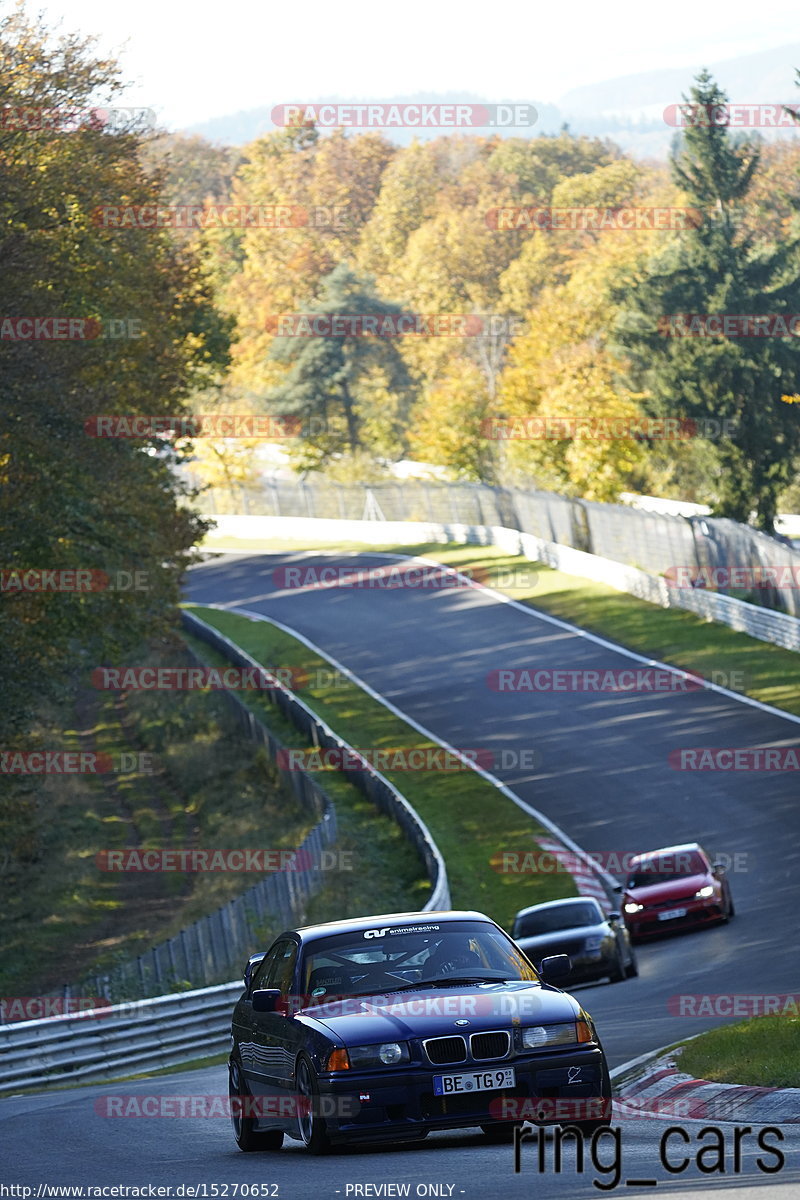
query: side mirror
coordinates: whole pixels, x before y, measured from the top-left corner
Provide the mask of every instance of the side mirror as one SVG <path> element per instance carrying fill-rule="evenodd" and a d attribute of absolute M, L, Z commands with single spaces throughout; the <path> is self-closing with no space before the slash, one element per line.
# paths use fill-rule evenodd
<path fill-rule="evenodd" d="M 712 873 L 725 873 L 726 868 L 725 864 L 721 861 L 715 861 L 712 865 Z"/>
<path fill-rule="evenodd" d="M 622 883 L 616 883 L 611 890 L 617 895 L 622 893 L 624 889 Z"/>
<path fill-rule="evenodd" d="M 613 911 L 608 914 L 608 918 L 607 918 L 609 922 L 615 922 L 621 920 L 621 913 L 618 911 Z"/>
<path fill-rule="evenodd" d="M 266 951 L 250 955 L 243 974 L 243 981 L 246 988 L 249 989 L 254 970 L 263 960 L 266 955 Z"/>
<path fill-rule="evenodd" d="M 570 972 L 571 968 L 571 961 L 568 955 L 562 954 L 543 958 L 540 965 L 540 974 L 545 981 L 562 978 Z"/>
<path fill-rule="evenodd" d="M 279 1011 L 279 1006 L 281 999 L 281 993 L 279 989 L 259 989 L 254 991 L 252 996 L 253 1012 L 270 1013 Z"/>

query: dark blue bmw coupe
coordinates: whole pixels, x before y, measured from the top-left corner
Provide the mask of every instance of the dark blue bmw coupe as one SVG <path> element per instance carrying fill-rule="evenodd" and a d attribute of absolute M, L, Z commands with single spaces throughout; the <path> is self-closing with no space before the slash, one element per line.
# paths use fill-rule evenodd
<path fill-rule="evenodd" d="M 543 960 L 539 974 L 507 934 L 489 918 L 476 912 L 447 911 L 381 915 L 307 927 L 282 933 L 266 953 L 251 956 L 245 975 L 245 989 L 234 1010 L 229 1071 L 232 1120 L 237 1143 L 244 1151 L 280 1149 L 285 1134 L 302 1141 L 312 1153 L 324 1153 L 333 1143 L 421 1139 L 430 1131 L 477 1126 L 492 1140 L 509 1140 L 520 1121 L 577 1126 L 585 1135 L 608 1124 L 611 1116 L 611 1088 L 606 1060 L 592 1020 L 575 999 L 547 982 L 569 968 L 565 956 Z"/>

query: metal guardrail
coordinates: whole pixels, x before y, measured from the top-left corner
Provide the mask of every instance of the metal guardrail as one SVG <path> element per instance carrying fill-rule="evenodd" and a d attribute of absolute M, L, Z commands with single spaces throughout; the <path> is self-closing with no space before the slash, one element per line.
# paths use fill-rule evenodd
<path fill-rule="evenodd" d="M 280 684 L 263 694 L 277 706 L 281 713 L 308 737 L 315 748 L 334 748 L 342 752 L 345 760 L 359 759 L 363 765 L 356 770 L 342 770 L 345 777 L 383 811 L 392 817 L 403 829 L 425 864 L 432 889 L 431 895 L 423 911 L 450 907 L 450 896 L 444 859 L 427 827 L 411 805 L 391 783 L 360 756 L 350 744 L 340 737 L 289 689 Z M 190 613 L 183 612 L 182 617 L 185 628 L 221 653 L 236 665 L 245 668 L 264 669 L 257 661 L 215 629 Z M 257 722 L 250 709 L 244 710 Z"/>
<path fill-rule="evenodd" d="M 117 1075 L 129 1075 L 223 1053 L 230 1047 L 230 1022 L 232 1007 L 242 990 L 240 981 L 213 987 L 90 1010 L 79 1016 L 57 1017 L 0 1026 L 0 1095 L 32 1088 L 58 1088 Z"/>

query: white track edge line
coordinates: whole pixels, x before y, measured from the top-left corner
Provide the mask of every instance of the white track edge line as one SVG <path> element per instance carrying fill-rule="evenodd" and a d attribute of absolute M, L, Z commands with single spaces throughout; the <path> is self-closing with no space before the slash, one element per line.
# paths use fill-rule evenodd
<path fill-rule="evenodd" d="M 653 658 L 648 658 L 617 643 L 516 600 L 486 585 L 469 578 L 453 567 L 425 557 L 387 552 L 366 550 L 341 552 L 340 557 L 379 557 L 433 565 L 462 579 L 470 586 L 485 593 L 496 601 L 510 606 L 533 618 L 578 636 L 644 665 L 668 671 L 683 678 L 691 677 L 700 681 L 705 689 L 800 726 L 800 716 L 794 714 L 707 680 L 701 676 Z M 314 556 L 328 556 L 331 552 L 327 550 L 314 551 L 291 551 L 287 552 Z M 241 552 L 242 556 L 272 554 L 272 550 Z M 540 560 L 526 560 L 535 564 Z M 219 551 L 218 553 L 240 553 Z"/>
<path fill-rule="evenodd" d="M 439 744 L 494 786 L 505 796 L 552 833 L 583 861 L 591 862 L 586 852 L 571 839 L 556 823 L 520 797 L 495 776 L 465 756 L 459 750 L 405 713 L 332 656 L 302 634 L 274 618 L 246 609 L 235 607 L 229 604 L 209 604 L 205 607 L 239 614 L 255 620 L 269 623 L 301 642 L 330 663 L 345 676 L 393 714 L 405 722 L 431 741 Z M 616 890 L 618 881 L 594 865 L 597 875 L 604 877 L 609 886 Z"/>

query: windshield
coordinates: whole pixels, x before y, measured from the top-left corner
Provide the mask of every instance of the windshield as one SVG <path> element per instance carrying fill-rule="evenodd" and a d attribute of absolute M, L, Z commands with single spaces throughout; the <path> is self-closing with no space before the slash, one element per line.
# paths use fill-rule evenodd
<path fill-rule="evenodd" d="M 686 852 L 660 856 L 640 861 L 630 875 L 626 885 L 628 889 L 651 886 L 689 876 L 707 873 L 708 868 L 701 855 L 695 852 L 691 853 Z"/>
<path fill-rule="evenodd" d="M 504 932 L 487 923 L 464 921 L 387 927 L 336 935 L 311 943 L 305 955 L 302 971 L 303 993 L 315 1001 L 340 996 L 366 995 L 454 980 L 484 981 L 519 980 L 538 981 L 538 976 Z"/>
<path fill-rule="evenodd" d="M 597 924 L 603 921 L 603 916 L 596 904 L 589 902 L 577 905 L 573 904 L 544 909 L 527 914 L 517 919 L 515 926 L 515 937 L 533 937 L 578 927 Z"/>

